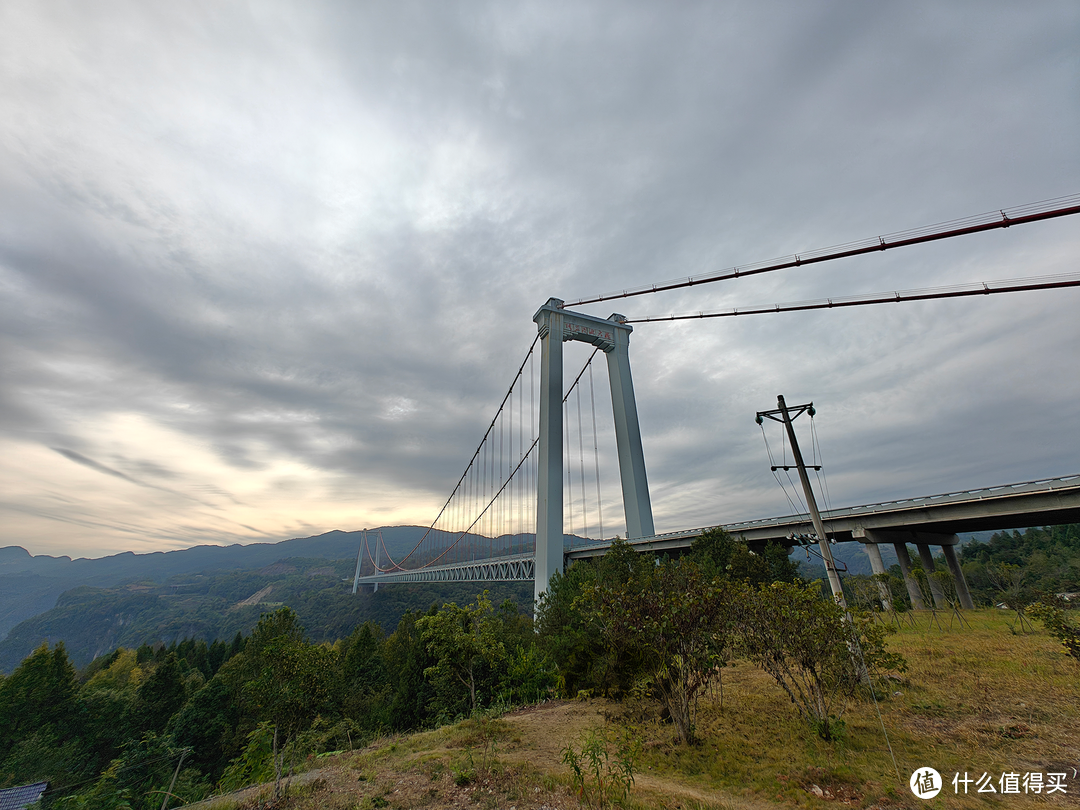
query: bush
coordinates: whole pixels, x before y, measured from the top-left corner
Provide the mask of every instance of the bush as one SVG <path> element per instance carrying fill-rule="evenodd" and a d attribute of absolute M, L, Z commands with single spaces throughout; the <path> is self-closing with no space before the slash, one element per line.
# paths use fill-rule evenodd
<path fill-rule="evenodd" d="M 1059 606 L 1045 602 L 1040 602 L 1028 606 L 1025 612 L 1042 623 L 1050 634 L 1064 645 L 1069 655 L 1080 660 L 1080 629 L 1071 623 L 1064 610 Z"/>
<path fill-rule="evenodd" d="M 904 669 L 906 665 L 901 656 L 887 651 L 883 642 L 888 628 L 863 615 L 848 620 L 843 609 L 830 599 L 823 598 L 815 585 L 774 583 L 749 591 L 739 600 L 740 614 L 736 622 L 741 652 L 767 672 L 787 694 L 804 718 L 822 739 L 833 740 L 842 727 L 842 716 L 847 700 L 872 671 L 883 668 Z"/>

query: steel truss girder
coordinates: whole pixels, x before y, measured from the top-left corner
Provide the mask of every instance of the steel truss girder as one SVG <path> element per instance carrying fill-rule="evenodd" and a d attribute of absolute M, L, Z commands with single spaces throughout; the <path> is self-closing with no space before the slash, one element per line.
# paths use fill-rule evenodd
<path fill-rule="evenodd" d="M 396 582 L 486 582 L 533 581 L 535 574 L 535 559 L 533 554 L 512 556 L 411 570 L 394 571 L 358 577 L 359 584 L 378 584 Z"/>

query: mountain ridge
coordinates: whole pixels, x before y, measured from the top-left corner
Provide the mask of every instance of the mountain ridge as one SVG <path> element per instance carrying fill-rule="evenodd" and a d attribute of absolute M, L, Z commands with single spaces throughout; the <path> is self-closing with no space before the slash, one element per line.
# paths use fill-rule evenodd
<path fill-rule="evenodd" d="M 127 551 L 99 558 L 72 558 L 68 556 L 34 555 L 19 545 L 0 547 L 0 642 L 19 623 L 51 609 L 63 592 L 82 585 L 111 588 L 133 580 L 149 580 L 159 583 L 174 575 L 256 569 L 288 557 L 339 559 L 356 558 L 363 532 L 335 529 L 318 535 L 269 543 L 233 544 L 226 546 L 206 544 L 183 549 L 138 553 Z M 417 526 L 380 527 L 384 542 L 393 555 L 406 553 L 419 539 L 426 528 Z"/>

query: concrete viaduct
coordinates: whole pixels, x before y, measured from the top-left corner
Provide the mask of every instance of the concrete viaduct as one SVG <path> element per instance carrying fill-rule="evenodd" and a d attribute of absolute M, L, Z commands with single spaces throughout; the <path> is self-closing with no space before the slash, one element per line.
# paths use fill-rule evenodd
<path fill-rule="evenodd" d="M 1080 475 L 1069 476 L 832 510 L 821 513 L 827 533 L 833 542 L 861 542 L 875 574 L 885 572 L 878 544 L 893 544 L 912 604 L 919 610 L 925 607 L 920 588 L 911 573 L 907 544 L 916 546 L 925 571 L 933 571 L 931 546 L 940 546 L 955 582 L 958 597 L 963 607 L 974 607 L 954 549 L 958 533 L 1080 523 Z M 629 540 L 630 544 L 640 552 L 677 553 L 688 548 L 695 539 L 710 528 L 722 528 L 755 549 L 771 541 L 791 548 L 814 531 L 809 515 L 803 514 L 680 531 Z M 605 542 L 575 548 L 565 553 L 566 561 L 602 556 L 611 543 Z M 936 607 L 946 607 L 945 597 L 932 577 L 929 582 Z"/>

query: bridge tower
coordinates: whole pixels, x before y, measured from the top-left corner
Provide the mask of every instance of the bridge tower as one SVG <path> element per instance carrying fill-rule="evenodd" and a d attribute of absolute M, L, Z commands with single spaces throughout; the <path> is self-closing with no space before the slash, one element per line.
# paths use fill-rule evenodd
<path fill-rule="evenodd" d="M 624 316 L 614 314 L 605 319 L 565 310 L 561 299 L 552 298 L 534 314 L 542 344 L 541 358 L 535 574 L 535 598 L 545 591 L 552 575 L 563 568 L 563 341 L 576 340 L 593 344 L 606 353 L 613 410 L 623 500 L 628 540 L 655 534 L 628 354 L 629 336 L 632 330 Z"/>

